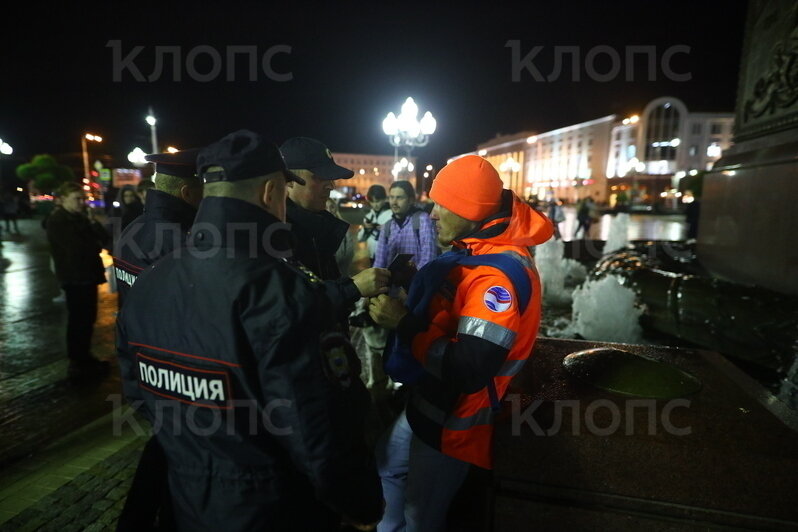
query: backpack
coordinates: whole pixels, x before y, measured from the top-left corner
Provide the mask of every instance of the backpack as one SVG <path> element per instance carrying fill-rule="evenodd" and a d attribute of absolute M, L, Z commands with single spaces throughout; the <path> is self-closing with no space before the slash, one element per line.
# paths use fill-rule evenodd
<path fill-rule="evenodd" d="M 420 215 L 423 211 L 417 210 L 419 211 L 414 211 L 411 215 L 411 219 L 412 227 L 416 237 L 418 243 L 420 248 Z M 386 237 L 386 243 L 390 237 L 392 223 L 388 223 L 384 224 L 384 230 Z"/>

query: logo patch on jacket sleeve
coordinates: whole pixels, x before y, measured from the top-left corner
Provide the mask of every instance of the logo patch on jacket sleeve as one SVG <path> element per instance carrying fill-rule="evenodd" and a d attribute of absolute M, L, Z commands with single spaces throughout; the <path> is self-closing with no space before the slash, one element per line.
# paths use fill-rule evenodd
<path fill-rule="evenodd" d="M 483 300 L 486 307 L 493 312 L 502 312 L 510 308 L 512 304 L 512 297 L 509 291 L 505 288 L 501 286 L 492 286 L 484 293 Z"/>

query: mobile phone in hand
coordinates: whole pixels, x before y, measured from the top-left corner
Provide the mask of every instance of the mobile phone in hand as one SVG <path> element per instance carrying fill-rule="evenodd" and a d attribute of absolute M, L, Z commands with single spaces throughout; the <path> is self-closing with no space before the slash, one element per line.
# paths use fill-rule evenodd
<path fill-rule="evenodd" d="M 412 254 L 399 254 L 394 259 L 389 266 L 388 269 L 391 275 L 391 286 L 402 287 L 408 290 L 413 277 L 417 271 L 417 270 L 410 260 L 414 257 Z"/>

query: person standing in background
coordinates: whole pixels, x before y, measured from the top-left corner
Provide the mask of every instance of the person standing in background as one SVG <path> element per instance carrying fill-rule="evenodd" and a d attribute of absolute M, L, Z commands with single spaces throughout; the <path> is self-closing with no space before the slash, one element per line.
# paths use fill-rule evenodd
<path fill-rule="evenodd" d="M 61 199 L 61 208 L 54 210 L 48 220 L 46 229 L 57 277 L 65 293 L 68 314 L 66 335 L 68 356 L 70 360 L 69 372 L 71 376 L 88 373 L 106 373 L 109 367 L 107 362 L 96 359 L 91 353 L 91 344 L 98 303 L 97 286 L 106 282 L 104 266 L 100 254 L 108 239 L 108 235 L 100 223 L 95 219 L 91 210 L 87 210 L 85 194 L 80 185 L 70 182 L 61 186 L 57 194 Z"/>
<path fill-rule="evenodd" d="M 375 268 L 387 268 L 398 254 L 411 254 L 413 263 L 419 269 L 432 260 L 438 254 L 437 239 L 435 229 L 427 213 L 415 205 L 415 191 L 411 183 L 407 181 L 401 180 L 392 183 L 388 196 L 390 208 L 393 214 L 392 219 L 384 224 L 381 230 L 374 263 Z"/>

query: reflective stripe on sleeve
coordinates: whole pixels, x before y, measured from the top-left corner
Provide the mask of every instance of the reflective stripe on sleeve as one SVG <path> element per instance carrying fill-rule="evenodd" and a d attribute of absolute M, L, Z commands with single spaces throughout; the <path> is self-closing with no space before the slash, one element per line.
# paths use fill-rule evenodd
<path fill-rule="evenodd" d="M 419 412 L 432 421 L 441 426 L 449 430 L 467 430 L 475 426 L 482 425 L 488 425 L 492 423 L 495 415 L 491 407 L 484 407 L 480 409 L 473 415 L 463 418 L 459 418 L 452 416 L 447 416 L 445 412 L 422 397 L 418 393 L 414 393 L 410 400 L 412 404 Z"/>
<path fill-rule="evenodd" d="M 522 368 L 526 362 L 526 358 L 522 360 L 509 360 L 505 362 L 498 372 L 497 377 L 511 377 L 516 375 Z"/>
<path fill-rule="evenodd" d="M 439 425 L 443 425 L 446 419 L 446 413 L 441 409 L 430 403 L 417 392 L 412 394 L 412 395 L 410 400 L 413 406 L 425 416 Z"/>
<path fill-rule="evenodd" d="M 505 250 L 500 253 L 506 255 L 516 260 L 520 263 L 526 268 L 531 269 L 535 269 L 535 264 L 531 258 L 522 255 L 514 251 L 510 250 Z"/>
<path fill-rule="evenodd" d="M 479 318 L 467 316 L 462 316 L 459 321 L 458 326 L 458 334 L 466 334 L 483 339 L 509 350 L 512 346 L 516 337 L 516 333 L 511 330 L 489 321 Z"/>

